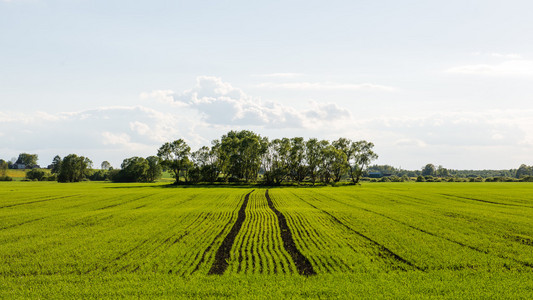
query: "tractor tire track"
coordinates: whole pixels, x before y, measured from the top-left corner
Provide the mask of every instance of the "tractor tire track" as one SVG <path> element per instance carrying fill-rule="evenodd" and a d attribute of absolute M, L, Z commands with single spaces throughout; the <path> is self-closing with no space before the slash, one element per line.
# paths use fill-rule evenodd
<path fill-rule="evenodd" d="M 462 196 L 441 193 L 440 195 L 442 195 L 450 199 L 450 198 L 454 198 L 461 199 L 486 203 L 497 205 L 509 206 L 520 207 L 533 208 L 532 206 L 531 206 L 516 204 L 507 203 L 497 202 L 486 200 L 479 199 L 466 197 Z"/>
<path fill-rule="evenodd" d="M 218 249 L 215 255 L 215 260 L 211 268 L 208 273 L 208 275 L 222 275 L 229 265 L 228 260 L 230 257 L 230 252 L 236 237 L 239 232 L 246 217 L 245 209 L 248 203 L 249 197 L 253 190 L 245 195 L 243 203 L 238 213 L 237 219 L 234 224 L 230 231 L 224 239 L 222 243 Z M 220 235 L 224 232 L 224 230 L 214 239 L 213 243 L 217 240 Z M 208 248 L 204 254 L 208 252 L 212 245 L 212 243 Z M 228 223 L 226 226 L 230 225 Z"/>
<path fill-rule="evenodd" d="M 20 223 L 14 224 L 13 224 L 0 228 L 0 230 L 4 230 L 16 227 L 21 226 L 25 224 L 26 224 L 38 221 L 45 219 L 47 217 L 41 217 L 43 218 L 39 218 L 28 220 Z"/>
<path fill-rule="evenodd" d="M 219 238 L 226 230 L 227 227 L 230 226 L 231 222 L 231 218 L 230 220 L 224 227 L 217 235 L 209 245 L 203 253 L 201 258 L 200 260 L 194 269 L 191 273 L 192 274 L 199 270 L 200 267 L 203 263 L 204 262 L 207 255 L 210 251 L 213 246 Z M 196 260 L 198 257 L 199 253 L 195 256 L 194 260 Z"/>
<path fill-rule="evenodd" d="M 115 207 L 126 204 L 132 202 L 137 201 L 154 195 L 150 194 L 148 195 L 147 195 L 132 199 L 118 203 L 113 204 L 109 205 L 96 209 L 97 210 L 102 210 L 110 208 Z"/>
<path fill-rule="evenodd" d="M 334 222 L 340 225 L 374 245 L 383 255 L 397 261 L 407 265 L 420 271 L 425 271 L 425 270 L 415 265 L 411 262 L 403 258 L 389 249 L 383 245 L 360 232 L 354 229 L 347 225 L 336 217 L 330 213 L 317 207 L 295 194 L 294 195 L 298 198 L 312 207 L 324 213 L 330 217 Z M 405 267 L 401 269 L 406 270 Z"/>
<path fill-rule="evenodd" d="M 298 250 L 292 237 L 292 234 L 287 224 L 286 218 L 280 211 L 275 208 L 267 190 L 266 189 L 265 195 L 269 207 L 277 216 L 284 248 L 290 254 L 292 259 L 295 264 L 299 274 L 308 276 L 311 275 L 317 275 L 312 265 L 308 259 Z"/>
<path fill-rule="evenodd" d="M 0 205 L 0 209 L 2 208 L 6 208 L 23 205 L 37 203 L 41 202 L 45 202 L 60 199 L 70 198 L 72 197 L 79 196 L 79 194 L 75 194 L 77 195 L 72 195 L 59 197 L 49 198 L 43 200 L 27 201 L 29 202 L 18 203 L 1 206 Z"/>

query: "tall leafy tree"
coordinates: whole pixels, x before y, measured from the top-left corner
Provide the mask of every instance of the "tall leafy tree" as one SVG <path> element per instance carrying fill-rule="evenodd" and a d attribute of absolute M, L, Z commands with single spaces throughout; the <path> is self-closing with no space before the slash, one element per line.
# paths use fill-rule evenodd
<path fill-rule="evenodd" d="M 290 140 L 291 144 L 289 159 L 289 164 L 290 174 L 291 178 L 299 184 L 299 183 L 305 179 L 307 173 L 307 169 L 305 165 L 305 142 L 303 137 L 295 137 Z"/>
<path fill-rule="evenodd" d="M 449 171 L 449 170 L 445 168 L 441 165 L 439 165 L 436 171 L 436 175 L 440 177 L 446 177 L 450 176 Z"/>
<path fill-rule="evenodd" d="M 148 162 L 143 157 L 134 157 L 128 158 L 123 160 L 119 174 L 120 181 L 131 182 L 145 182 L 148 180 L 146 175 L 149 168 Z"/>
<path fill-rule="evenodd" d="M 191 154 L 192 160 L 194 164 L 197 169 L 198 174 L 193 174 L 193 177 L 198 176 L 199 181 L 203 181 L 212 183 L 217 180 L 220 170 L 218 155 L 219 142 L 215 140 L 211 148 L 204 146 L 199 149 Z"/>
<path fill-rule="evenodd" d="M 436 169 L 435 165 L 431 164 L 426 164 L 422 169 L 422 175 L 425 176 L 435 176 L 436 174 Z"/>
<path fill-rule="evenodd" d="M 60 156 L 58 155 L 56 155 L 53 159 L 51 166 L 51 173 L 54 174 L 59 174 L 59 173 L 61 169 L 62 160 Z"/>
<path fill-rule="evenodd" d="M 38 159 L 38 155 L 36 154 L 20 153 L 22 154 L 19 154 L 18 158 L 15 163 L 18 164 L 23 164 L 27 166 L 33 166 L 37 164 Z"/>
<path fill-rule="evenodd" d="M 262 155 L 263 159 L 264 179 L 265 183 L 269 185 L 279 185 L 290 175 L 290 161 L 291 141 L 287 137 L 282 139 L 276 139 L 270 142 L 265 139 L 263 140 L 266 146 L 266 148 Z"/>
<path fill-rule="evenodd" d="M 146 171 L 146 181 L 151 182 L 152 182 L 160 178 L 161 178 L 162 172 L 162 168 L 159 162 L 159 158 L 156 156 L 150 156 L 146 158 L 146 161 L 148 165 L 148 169 Z"/>
<path fill-rule="evenodd" d="M 61 162 L 60 170 L 58 176 L 58 182 L 78 182 L 85 178 L 88 174 L 89 170 L 92 166 L 92 161 L 88 158 L 74 154 L 70 154 L 63 158 Z"/>
<path fill-rule="evenodd" d="M 311 138 L 306 142 L 305 147 L 305 155 L 307 163 L 308 169 L 308 173 L 314 186 L 319 175 L 319 168 L 321 164 L 322 160 L 322 153 L 323 143 L 319 142 L 316 138 Z"/>
<path fill-rule="evenodd" d="M 180 183 L 180 175 L 182 171 L 186 172 L 188 167 L 190 167 L 189 157 L 191 149 L 183 139 L 179 139 L 170 143 L 168 142 L 162 145 L 159 149 L 157 155 L 163 167 L 166 168 L 172 172 L 175 178 L 175 183 L 178 184 Z M 184 178 L 187 180 L 187 177 Z"/>
<path fill-rule="evenodd" d="M 230 176 L 238 180 L 243 180 L 246 182 L 256 180 L 261 163 L 261 156 L 266 151 L 267 143 L 258 135 L 251 131 L 245 130 L 240 131 L 231 131 L 229 132 L 221 138 L 220 150 L 223 161 L 223 172 L 227 178 Z"/>
<path fill-rule="evenodd" d="M 524 164 L 523 164 L 517 169 L 516 174 L 516 178 L 520 178 L 519 179 L 526 176 L 533 176 L 533 166 L 528 166 Z"/>
<path fill-rule="evenodd" d="M 105 161 L 104 160 L 101 164 L 101 169 L 104 170 L 108 170 L 112 169 L 112 167 L 110 163 L 111 162 Z"/>
<path fill-rule="evenodd" d="M 357 184 L 362 176 L 364 169 L 374 160 L 378 158 L 378 156 L 373 150 L 374 144 L 364 140 L 353 142 L 350 144 L 350 148 L 348 160 L 349 161 L 348 168 L 349 174 L 353 184 Z"/>
<path fill-rule="evenodd" d="M 0 176 L 6 176 L 7 174 L 8 164 L 9 163 L 2 159 L 0 159 Z"/>

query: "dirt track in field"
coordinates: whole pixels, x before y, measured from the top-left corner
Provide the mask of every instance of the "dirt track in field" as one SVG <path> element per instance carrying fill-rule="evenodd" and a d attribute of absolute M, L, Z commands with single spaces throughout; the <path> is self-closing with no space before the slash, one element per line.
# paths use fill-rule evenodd
<path fill-rule="evenodd" d="M 250 194 L 254 191 L 252 191 L 245 195 L 243 203 L 238 213 L 238 216 L 236 221 L 228 234 L 224 239 L 222 243 L 218 249 L 215 255 L 215 260 L 211 268 L 208 273 L 210 275 L 222 275 L 228 267 L 228 262 L 230 257 L 230 253 L 236 237 L 238 234 L 246 217 L 245 211 L 247 206 Z"/>
<path fill-rule="evenodd" d="M 279 226 L 280 226 L 281 236 L 285 250 L 289 253 L 293 260 L 300 275 L 314 275 L 316 274 L 310 261 L 300 252 L 296 246 L 292 237 L 292 234 L 287 224 L 285 216 L 279 211 L 275 208 L 267 190 L 265 193 L 269 208 L 275 213 L 278 218 Z"/>

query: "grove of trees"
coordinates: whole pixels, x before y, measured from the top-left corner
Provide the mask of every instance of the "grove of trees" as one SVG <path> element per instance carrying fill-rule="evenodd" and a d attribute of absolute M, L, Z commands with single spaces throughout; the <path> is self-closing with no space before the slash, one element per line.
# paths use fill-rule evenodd
<path fill-rule="evenodd" d="M 75 154 L 69 154 L 62 159 L 58 156 L 54 157 L 52 165 L 51 174 L 57 174 L 57 182 L 78 182 L 86 178 L 89 173 L 92 166 L 92 162 L 90 159 L 83 156 L 78 156 Z"/>
<path fill-rule="evenodd" d="M 125 159 L 121 165 L 121 170 L 112 170 L 110 176 L 109 176 L 112 181 L 119 182 L 152 182 L 160 178 L 162 173 L 162 169 L 157 156 L 150 156 L 146 158 L 138 157 L 133 157 Z"/>
<path fill-rule="evenodd" d="M 213 141 L 211 147 L 204 146 L 193 153 L 185 141 L 181 139 L 163 144 L 158 151 L 157 155 L 162 166 L 173 174 L 176 184 L 180 184 L 182 177 L 185 183 L 224 181 L 256 182 L 262 174 L 262 181 L 268 185 L 277 185 L 288 181 L 300 183 L 307 178 L 313 185 L 318 181 L 328 184 L 340 181 L 344 177 L 349 178 L 354 185 L 360 181 L 364 169 L 378 156 L 373 151 L 373 144 L 366 141 L 352 141 L 345 138 L 341 138 L 332 142 L 312 138 L 306 141 L 301 137 L 276 139 L 270 140 L 246 129 L 241 131 L 231 131 L 224 135 L 218 140 Z"/>

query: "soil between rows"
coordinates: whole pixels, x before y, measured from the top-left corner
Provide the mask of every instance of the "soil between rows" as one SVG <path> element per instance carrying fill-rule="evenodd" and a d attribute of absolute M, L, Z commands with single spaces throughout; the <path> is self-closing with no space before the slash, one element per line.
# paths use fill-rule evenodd
<path fill-rule="evenodd" d="M 211 268 L 208 273 L 210 275 L 222 275 L 228 267 L 228 261 L 230 257 L 230 253 L 235 240 L 243 224 L 246 217 L 245 209 L 248 203 L 249 197 L 253 190 L 244 196 L 245 197 L 238 214 L 237 220 L 226 237 L 224 239 L 222 243 L 218 249 L 215 255 L 215 260 Z"/>
<path fill-rule="evenodd" d="M 292 234 L 287 224 L 285 216 L 279 211 L 275 208 L 267 190 L 266 189 L 265 195 L 269 207 L 277 216 L 284 248 L 291 255 L 292 259 L 295 264 L 298 271 L 300 275 L 314 275 L 316 274 L 310 261 L 300 252 L 296 246 L 292 237 Z"/>

